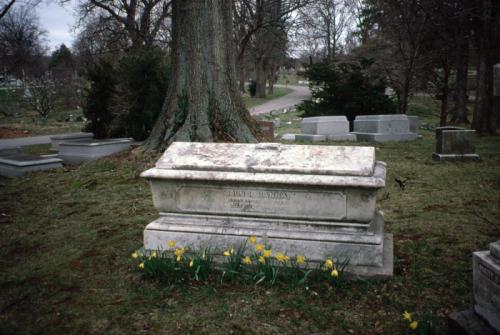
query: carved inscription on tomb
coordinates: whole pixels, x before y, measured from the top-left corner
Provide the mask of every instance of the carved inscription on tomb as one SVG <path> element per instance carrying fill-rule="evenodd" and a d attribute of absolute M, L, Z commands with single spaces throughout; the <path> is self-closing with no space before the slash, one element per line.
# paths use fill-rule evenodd
<path fill-rule="evenodd" d="M 241 188 L 198 186 L 186 186 L 181 187 L 178 191 L 177 208 L 182 211 L 191 212 L 198 212 L 218 214 L 254 215 L 270 217 L 313 218 L 318 218 L 330 220 L 340 220 L 346 217 L 346 197 L 344 193 L 340 192 L 307 191 L 295 190 L 272 189 L 256 188 Z"/>
<path fill-rule="evenodd" d="M 492 270 L 487 266 L 481 262 L 479 262 L 478 265 L 479 270 L 482 275 L 495 284 L 500 286 L 500 276 L 499 276 Z"/>

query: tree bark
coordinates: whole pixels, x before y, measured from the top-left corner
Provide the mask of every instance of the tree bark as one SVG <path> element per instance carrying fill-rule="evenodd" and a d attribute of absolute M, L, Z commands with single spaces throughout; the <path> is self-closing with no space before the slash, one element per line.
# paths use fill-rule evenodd
<path fill-rule="evenodd" d="M 447 64 L 443 64 L 443 80 L 441 92 L 442 99 L 441 102 L 440 123 L 440 127 L 446 126 L 447 122 L 448 110 L 448 104 L 449 86 L 449 82 L 450 68 Z"/>
<path fill-rule="evenodd" d="M 478 55 L 476 101 L 473 119 L 472 126 L 478 133 L 494 133 L 496 125 L 496 116 L 493 112 L 493 57 L 495 49 L 493 43 L 493 7 L 492 0 L 481 0 L 481 17 L 480 24 L 477 30 Z"/>
<path fill-rule="evenodd" d="M 231 0 L 173 0 L 173 8 L 172 75 L 166 99 L 159 117 L 154 126 L 150 136 L 143 146 L 148 150 L 158 150 L 164 148 L 174 141 L 191 141 L 210 142 L 215 141 L 256 142 L 258 131 L 242 101 L 236 81 L 235 62 L 232 33 Z"/>
<path fill-rule="evenodd" d="M 266 73 L 265 68 L 266 70 L 265 62 L 266 64 L 265 57 L 261 56 L 256 59 L 255 65 L 256 79 L 256 97 L 259 98 L 265 98 L 266 96 Z"/>
<path fill-rule="evenodd" d="M 468 124 L 469 122 L 467 115 L 467 90 L 468 68 L 468 59 L 469 47 L 468 42 L 464 37 L 459 44 L 458 48 L 456 64 L 457 76 L 456 83 L 455 106 L 452 117 L 450 123 L 455 124 Z M 462 36 L 466 34 L 464 33 Z"/>

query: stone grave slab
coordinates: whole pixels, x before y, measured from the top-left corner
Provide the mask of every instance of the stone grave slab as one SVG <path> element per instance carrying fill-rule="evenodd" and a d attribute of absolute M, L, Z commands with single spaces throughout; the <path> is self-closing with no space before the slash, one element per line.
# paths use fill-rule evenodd
<path fill-rule="evenodd" d="M 296 134 L 294 140 L 297 141 L 306 141 L 315 142 L 324 141 L 328 138 L 324 135 L 320 135 L 306 134 Z"/>
<path fill-rule="evenodd" d="M 195 248 L 216 247 L 221 250 L 245 242 L 249 236 L 256 236 L 263 239 L 275 249 L 293 255 L 304 253 L 314 267 L 328 257 L 336 256 L 340 259 L 349 259 L 349 273 L 366 277 L 383 277 L 392 276 L 393 269 L 392 252 L 392 235 L 384 233 L 384 215 L 376 209 L 376 191 L 385 186 L 386 164 L 375 160 L 375 151 L 373 147 L 363 147 L 286 145 L 277 143 L 243 144 L 174 142 L 165 152 L 153 168 L 142 173 L 142 177 L 150 181 L 154 205 L 161 217 L 149 224 L 144 231 L 145 250 L 165 249 L 167 240 L 176 240 L 179 245 Z"/>
<path fill-rule="evenodd" d="M 22 151 L 21 147 L 4 147 L 0 148 L 0 156 L 8 156 L 20 154 L 22 153 Z"/>
<path fill-rule="evenodd" d="M 51 149 L 58 152 L 60 143 L 69 141 L 80 140 L 89 140 L 93 139 L 94 135 L 93 133 L 85 132 L 81 132 L 79 133 L 75 133 L 56 135 L 50 137 L 51 143 Z"/>
<path fill-rule="evenodd" d="M 418 134 L 419 133 L 420 123 L 420 119 L 417 117 L 419 116 L 407 116 L 407 117 L 409 121 L 409 128 L 410 132 Z"/>
<path fill-rule="evenodd" d="M 358 141 L 378 142 L 397 141 L 408 141 L 418 139 L 418 134 L 410 131 L 410 121 L 406 115 L 396 114 L 391 114 L 389 115 L 358 115 L 354 121 L 353 126 L 354 130 L 353 132 L 356 136 Z"/>
<path fill-rule="evenodd" d="M 13 154 L 4 156 L 0 156 L 0 175 L 8 177 L 18 177 L 23 175 L 28 172 L 58 168 L 62 167 L 62 160 L 58 158 L 50 157 L 43 157 L 34 155 L 30 155 L 21 153 L 16 153 L 18 154 Z"/>
<path fill-rule="evenodd" d="M 295 138 L 297 134 L 293 134 L 287 133 L 281 136 L 281 139 L 285 141 L 295 141 Z"/>
<path fill-rule="evenodd" d="M 473 283 L 474 299 L 475 303 L 474 308 L 475 312 L 488 322 L 497 332 L 500 332 L 500 258 L 497 257 L 500 249 L 500 240 L 490 245 L 490 249 L 485 251 L 473 252 Z"/>
<path fill-rule="evenodd" d="M 59 143 L 59 157 L 62 158 L 65 164 L 78 164 L 99 159 L 103 157 L 127 150 L 130 148 L 131 143 L 131 139 L 125 138 L 117 138 L 113 139 L 102 139 L 76 140 Z"/>
<path fill-rule="evenodd" d="M 301 130 L 302 134 L 307 135 L 325 135 L 328 140 L 339 141 L 356 141 L 356 135 L 349 133 L 349 122 L 345 116 L 322 116 L 320 117 L 311 117 L 302 119 L 301 124 Z"/>
<path fill-rule="evenodd" d="M 479 156 L 475 152 L 474 138 L 476 134 L 475 130 L 469 130 L 459 127 L 454 127 L 448 126 L 446 127 L 440 127 L 436 128 L 436 151 L 432 156 L 434 160 L 478 160 Z"/>

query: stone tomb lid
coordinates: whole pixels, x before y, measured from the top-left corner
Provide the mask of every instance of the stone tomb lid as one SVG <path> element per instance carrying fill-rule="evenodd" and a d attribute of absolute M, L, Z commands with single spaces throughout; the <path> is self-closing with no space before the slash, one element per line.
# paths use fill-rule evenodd
<path fill-rule="evenodd" d="M 346 146 L 302 145 L 288 145 L 276 143 L 247 144 L 223 143 L 203 143 L 173 142 L 157 162 L 155 168 L 143 172 L 141 176 L 150 179 L 198 180 L 211 181 L 271 183 L 334 186 L 354 186 L 374 188 L 385 187 L 385 163 L 375 161 L 375 149 L 371 147 Z"/>
<path fill-rule="evenodd" d="M 2 164 L 21 167 L 26 166 L 42 165 L 46 164 L 57 163 L 61 163 L 62 161 L 61 159 L 53 157 L 45 157 L 20 153 L 22 154 L 17 154 L 8 156 L 4 156 L 0 157 L 0 164 Z"/>
<path fill-rule="evenodd" d="M 112 145 L 124 143 L 128 143 L 132 142 L 132 139 L 128 138 L 113 138 L 109 139 L 89 139 L 73 140 L 60 143 L 61 146 L 77 146 L 92 147 L 99 146 Z"/>

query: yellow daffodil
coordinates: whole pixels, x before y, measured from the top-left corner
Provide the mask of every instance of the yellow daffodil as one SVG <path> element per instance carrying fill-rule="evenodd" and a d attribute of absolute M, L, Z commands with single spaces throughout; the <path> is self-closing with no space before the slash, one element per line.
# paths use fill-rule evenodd
<path fill-rule="evenodd" d="M 324 265 L 325 269 L 329 269 L 333 268 L 334 264 L 332 259 L 326 259 Z"/>
<path fill-rule="evenodd" d="M 169 240 L 167 243 L 168 247 L 171 248 L 175 248 L 176 246 L 176 242 L 172 240 Z"/>
<path fill-rule="evenodd" d="M 408 311 L 404 311 L 403 315 L 403 319 L 411 322 L 412 320 L 411 312 L 410 314 Z"/>
<path fill-rule="evenodd" d="M 144 269 L 144 262 L 143 262 L 138 265 L 138 266 L 140 269 Z"/>
<path fill-rule="evenodd" d="M 266 247 L 262 244 L 256 244 L 255 246 L 255 250 L 259 252 L 259 251 L 263 251 L 265 248 Z"/>
<path fill-rule="evenodd" d="M 272 255 L 272 250 L 270 249 L 268 250 L 264 250 L 263 253 L 263 257 L 266 258 L 271 257 Z"/>
<path fill-rule="evenodd" d="M 339 274 L 337 270 L 337 269 L 334 268 L 331 272 L 331 276 L 335 278 L 337 278 Z"/>
<path fill-rule="evenodd" d="M 194 263 L 194 260 L 192 259 L 189 264 L 189 267 L 193 267 Z"/>
<path fill-rule="evenodd" d="M 249 243 L 255 245 L 257 241 L 257 240 L 256 236 L 252 236 L 248 238 Z"/>
<path fill-rule="evenodd" d="M 250 257 L 249 256 L 245 256 L 242 260 L 242 263 L 246 265 L 248 265 L 252 264 L 252 261 Z"/>
<path fill-rule="evenodd" d="M 410 323 L 409 326 L 410 329 L 415 330 L 418 326 L 418 322 L 416 321 L 414 321 Z"/>
<path fill-rule="evenodd" d="M 177 248 L 174 253 L 176 257 L 176 260 L 179 261 L 180 261 L 185 252 L 185 248 Z"/>
<path fill-rule="evenodd" d="M 135 252 L 131 254 L 131 256 L 133 259 L 137 259 L 139 256 L 137 252 Z"/>
<path fill-rule="evenodd" d="M 301 255 L 297 255 L 296 258 L 296 264 L 300 265 L 305 263 L 306 258 L 304 257 L 306 256 Z"/>
<path fill-rule="evenodd" d="M 259 256 L 258 261 L 259 263 L 264 264 L 266 263 L 264 262 L 266 262 L 264 257 L 263 256 Z"/>
<path fill-rule="evenodd" d="M 284 263 L 289 260 L 289 257 L 286 255 L 280 252 L 278 252 L 275 257 L 278 262 L 283 263 Z"/>
<path fill-rule="evenodd" d="M 157 256 L 157 252 L 155 251 L 153 251 L 150 256 L 150 258 L 156 258 Z"/>

